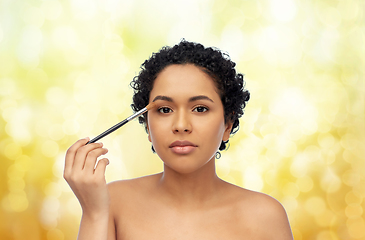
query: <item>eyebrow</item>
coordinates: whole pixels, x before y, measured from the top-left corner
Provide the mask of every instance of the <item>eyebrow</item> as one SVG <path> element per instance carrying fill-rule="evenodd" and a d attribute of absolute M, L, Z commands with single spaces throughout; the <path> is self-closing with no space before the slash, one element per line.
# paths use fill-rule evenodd
<path fill-rule="evenodd" d="M 206 100 L 210 101 L 214 103 L 214 101 L 210 98 L 204 95 L 196 95 L 198 96 L 194 96 L 190 98 L 189 98 L 188 102 L 193 102 L 199 100 Z M 170 102 L 173 102 L 173 99 L 171 97 L 160 95 L 159 95 L 155 97 L 152 102 L 155 102 L 157 100 L 162 100 Z"/>

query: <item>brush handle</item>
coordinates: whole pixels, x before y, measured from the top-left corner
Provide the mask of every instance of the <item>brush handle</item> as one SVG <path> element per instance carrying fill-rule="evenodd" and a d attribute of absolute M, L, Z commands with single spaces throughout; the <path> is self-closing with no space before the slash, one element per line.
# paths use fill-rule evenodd
<path fill-rule="evenodd" d="M 89 141 L 86 145 L 90 143 L 93 143 L 104 137 L 109 134 L 116 130 L 127 123 L 128 121 L 128 119 L 126 119 L 124 120 L 110 128 L 96 137 Z"/>
<path fill-rule="evenodd" d="M 147 107 L 146 107 L 135 113 L 126 119 L 115 125 L 99 135 L 91 140 L 87 143 L 85 144 L 93 143 L 104 137 L 109 134 L 126 124 L 128 122 L 141 115 L 147 111 L 148 110 Z"/>

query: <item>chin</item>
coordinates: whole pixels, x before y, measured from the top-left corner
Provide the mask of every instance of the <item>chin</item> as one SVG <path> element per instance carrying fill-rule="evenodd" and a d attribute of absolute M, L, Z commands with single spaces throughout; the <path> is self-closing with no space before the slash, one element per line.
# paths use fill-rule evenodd
<path fill-rule="evenodd" d="M 174 160 L 177 162 L 165 161 L 164 162 L 165 168 L 165 172 L 167 169 L 167 171 L 171 170 L 177 173 L 182 174 L 184 175 L 193 173 L 202 169 L 206 166 L 209 161 L 203 162 L 193 161 L 195 160 L 190 159 L 185 161 L 181 159 L 177 160 Z"/>

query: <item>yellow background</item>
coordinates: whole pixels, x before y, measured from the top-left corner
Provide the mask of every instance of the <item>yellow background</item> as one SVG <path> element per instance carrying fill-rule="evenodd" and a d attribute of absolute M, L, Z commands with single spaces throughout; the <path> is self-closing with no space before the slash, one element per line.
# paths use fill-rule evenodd
<path fill-rule="evenodd" d="M 59 240 L 76 238 L 81 211 L 77 200 L 62 177 L 65 150 L 77 139 L 88 136 L 93 137 L 132 114 L 130 107 L 132 91 L 128 84 L 139 71 L 140 64 L 161 46 L 175 44 L 182 38 L 217 47 L 228 52 L 240 71 L 244 74 L 252 97 L 242 118 L 240 130 L 230 141 L 230 147 L 217 162 L 219 176 L 228 181 L 247 188 L 268 193 L 282 202 L 287 211 L 296 240 L 365 239 L 364 203 L 365 193 L 365 129 L 364 112 L 365 4 L 363 0 L 168 0 L 119 0 L 73 0 L 68 1 L 46 0 L 0 0 L 0 239 L 38 239 Z M 107 170 L 107 181 L 136 177 L 162 171 L 161 161 L 152 152 L 143 128 L 135 121 L 102 140 L 109 150 L 108 157 L 111 162 Z"/>

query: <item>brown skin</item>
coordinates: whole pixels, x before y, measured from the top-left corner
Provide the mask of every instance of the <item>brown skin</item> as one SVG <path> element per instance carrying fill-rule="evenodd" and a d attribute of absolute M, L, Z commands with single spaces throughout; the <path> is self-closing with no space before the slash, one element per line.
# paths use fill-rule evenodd
<path fill-rule="evenodd" d="M 130 180 L 117 181 L 106 185 L 104 174 L 108 159 L 103 159 L 93 171 L 97 157 L 108 152 L 99 145 L 93 144 L 84 146 L 87 140 L 80 140 L 71 147 L 66 155 L 65 178 L 79 199 L 83 212 L 80 228 L 79 239 L 160 239 L 253 239 L 288 240 L 293 239 L 285 210 L 280 203 L 267 195 L 247 190 L 225 182 L 216 175 L 215 166 L 215 154 L 222 140 L 228 140 L 232 124 L 224 121 L 223 106 L 212 79 L 200 69 L 190 64 L 184 65 L 172 65 L 165 68 L 157 77 L 150 95 L 150 102 L 155 101 L 157 107 L 148 113 L 148 137 L 164 164 L 164 171 L 158 174 Z M 170 144 L 178 140 L 187 140 L 195 146 L 186 150 L 173 148 Z M 193 99 L 197 96 L 206 96 L 203 98 Z"/>

